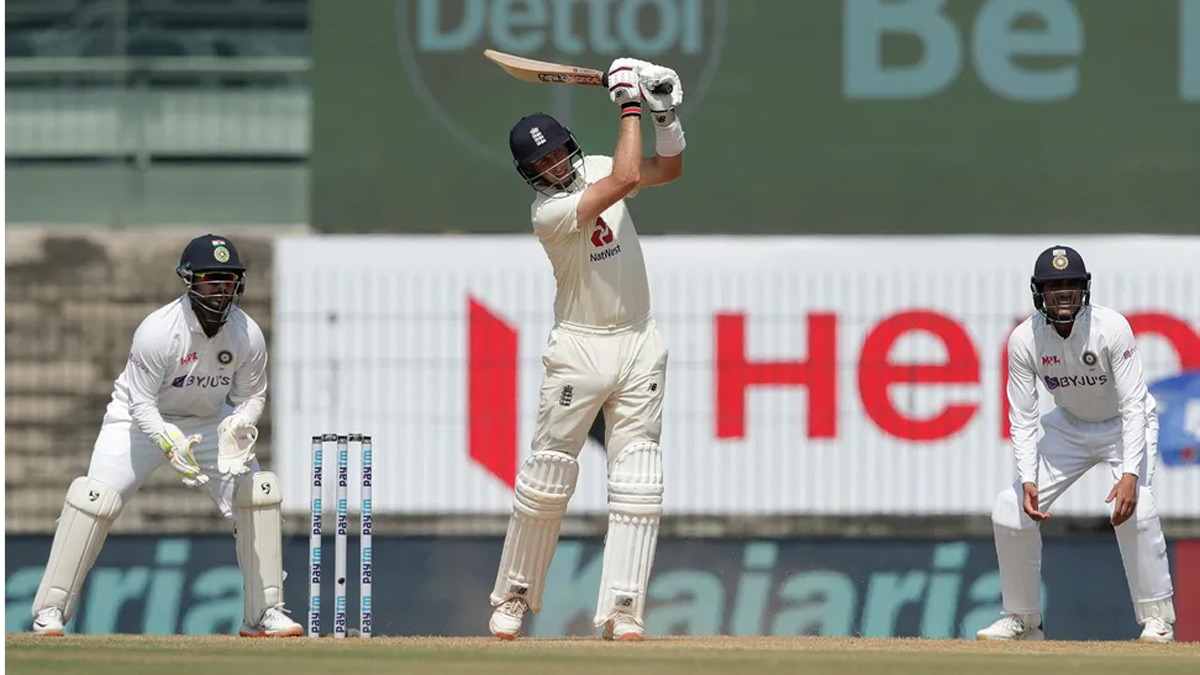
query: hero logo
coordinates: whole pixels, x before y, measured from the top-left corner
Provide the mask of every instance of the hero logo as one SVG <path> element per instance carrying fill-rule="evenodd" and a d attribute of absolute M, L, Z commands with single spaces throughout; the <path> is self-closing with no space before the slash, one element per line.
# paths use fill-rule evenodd
<path fill-rule="evenodd" d="M 980 387 L 984 385 L 981 349 L 995 349 L 1001 369 L 997 391 L 1004 392 L 1008 383 L 1007 335 L 995 345 L 977 344 L 967 326 L 956 317 L 926 309 L 908 309 L 884 316 L 866 327 L 852 355 L 845 352 L 847 332 L 858 335 L 855 321 L 833 313 L 815 312 L 794 317 L 804 345 L 788 358 L 756 357 L 749 348 L 750 336 L 757 329 L 747 313 L 721 313 L 712 317 L 713 439 L 745 440 L 750 432 L 751 393 L 766 388 L 791 388 L 808 392 L 803 405 L 795 409 L 796 418 L 805 422 L 809 439 L 838 439 L 851 419 L 842 413 L 848 396 L 858 397 L 866 420 L 884 434 L 902 441 L 933 443 L 953 437 L 981 418 Z M 510 488 L 514 487 L 519 455 L 519 339 L 517 327 L 497 311 L 472 298 L 468 298 L 468 416 L 467 443 L 469 457 Z M 1136 337 L 1156 339 L 1169 347 L 1183 370 L 1200 368 L 1200 337 L 1185 320 L 1153 310 L 1125 314 Z M 917 385 L 968 393 L 943 400 L 935 410 L 919 413 L 905 408 L 891 393 L 892 387 Z M 940 343 L 940 359 L 908 361 L 893 349 L 916 334 Z M 1048 388 L 1104 385 L 1109 375 L 1060 377 L 1046 380 Z M 999 403 L 997 438 L 1009 439 L 1007 399 L 1002 395 L 990 399 Z M 847 381 L 839 370 L 847 367 L 855 372 Z"/>
<path fill-rule="evenodd" d="M 718 73 L 728 18 L 727 0 L 396 0 L 395 15 L 398 50 L 416 94 L 431 114 L 458 143 L 506 170 L 512 169 L 505 133 L 497 133 L 497 119 L 481 110 L 529 111 L 541 109 L 572 127 L 612 126 L 613 118 L 605 93 L 600 87 L 538 86 L 516 81 L 480 56 L 485 47 L 533 59 L 603 70 L 616 58 L 626 56 L 663 64 L 679 72 L 687 95 L 684 107 L 695 111 Z M 465 62 L 481 72 L 467 80 L 459 76 Z M 480 107 L 477 102 L 497 99 L 501 105 Z"/>

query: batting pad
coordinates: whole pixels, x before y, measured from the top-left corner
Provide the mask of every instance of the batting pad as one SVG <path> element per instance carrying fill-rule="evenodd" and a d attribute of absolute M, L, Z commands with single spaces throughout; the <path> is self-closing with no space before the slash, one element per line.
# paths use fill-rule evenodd
<path fill-rule="evenodd" d="M 71 484 L 67 492 L 46 567 L 33 603 L 32 611 L 35 616 L 44 607 L 57 607 L 62 610 L 64 624 L 71 619 L 85 578 L 95 562 L 113 523 L 122 511 L 123 504 L 120 492 L 105 484 L 89 477 L 78 477 Z"/>
<path fill-rule="evenodd" d="M 1169 597 L 1163 600 L 1140 602 L 1134 602 L 1135 615 L 1139 624 L 1144 624 L 1150 618 L 1159 618 L 1168 623 L 1174 625 L 1176 622 L 1176 616 L 1172 598 Z"/>
<path fill-rule="evenodd" d="M 655 443 L 635 443 L 622 450 L 609 469 L 609 517 L 595 625 L 602 626 L 618 612 L 628 615 L 640 622 L 643 616 L 647 586 L 655 554 L 663 501 L 663 473 L 661 451 Z"/>
<path fill-rule="evenodd" d="M 491 596 L 492 605 L 498 605 L 514 597 L 524 598 L 533 612 L 540 611 L 545 577 L 558 541 L 563 516 L 577 483 L 579 464 L 573 456 L 555 452 L 535 452 L 524 463 L 516 479 L 513 511 L 509 523 L 495 586 Z"/>
<path fill-rule="evenodd" d="M 238 560 L 244 579 L 244 603 L 245 621 L 251 626 L 258 625 L 267 609 L 283 604 L 283 573 L 280 505 L 283 500 L 276 475 L 271 472 L 257 472 L 239 483 L 235 493 L 236 521 L 236 549 Z"/>

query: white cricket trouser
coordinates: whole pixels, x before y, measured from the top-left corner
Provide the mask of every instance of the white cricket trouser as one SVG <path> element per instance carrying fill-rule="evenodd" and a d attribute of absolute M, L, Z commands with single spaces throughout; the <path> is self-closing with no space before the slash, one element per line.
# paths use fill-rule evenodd
<path fill-rule="evenodd" d="M 537 424 L 532 444 L 534 452 L 561 452 L 577 458 L 586 440 L 588 432 L 598 413 L 603 409 L 606 426 L 605 443 L 610 463 L 624 447 L 640 442 L 659 443 L 662 429 L 662 412 L 668 353 L 654 319 L 648 318 L 609 332 L 560 322 L 551 330 L 542 358 L 544 369 Z"/>
<path fill-rule="evenodd" d="M 162 450 L 133 422 L 118 420 L 104 422 L 95 443 L 87 475 L 108 485 L 120 492 L 124 504 L 128 505 L 134 495 L 154 472 L 168 461 Z M 237 478 L 219 472 L 217 468 L 218 425 L 223 417 L 211 418 L 178 418 L 166 420 L 179 427 L 185 436 L 199 433 L 204 437 L 193 449 L 194 457 L 204 473 L 210 477 L 207 487 L 209 497 L 225 517 L 231 520 L 235 519 L 234 500 Z M 250 475 L 260 470 L 256 459 Z"/>
<path fill-rule="evenodd" d="M 1083 421 L 1058 408 L 1042 417 L 1043 436 L 1038 443 L 1038 479 L 1039 511 L 1047 512 L 1060 495 L 1093 466 L 1102 463 L 1107 465 L 1115 482 L 1124 474 L 1121 418 L 1096 423 Z M 993 520 L 1005 612 L 1028 614 L 1040 612 L 1041 535 L 1038 526 L 1023 510 L 1023 488 L 1019 480 L 1010 488 L 1001 492 L 994 507 Z M 1157 458 L 1148 446 L 1140 471 L 1135 515 L 1114 529 L 1134 604 L 1166 599 L 1173 595 L 1166 545 L 1151 484 Z M 1098 500 L 1106 499 L 1106 493 L 1095 495 Z"/>

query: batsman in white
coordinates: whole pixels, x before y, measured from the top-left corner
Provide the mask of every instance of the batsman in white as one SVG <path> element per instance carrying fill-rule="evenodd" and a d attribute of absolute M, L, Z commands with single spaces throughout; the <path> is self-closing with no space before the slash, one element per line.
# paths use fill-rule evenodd
<path fill-rule="evenodd" d="M 1031 285 L 1036 313 L 1014 329 L 1008 344 L 1010 424 L 1019 480 L 999 494 L 992 513 L 1005 616 L 977 633 L 977 640 L 1043 640 L 1040 589 L 1041 549 L 1040 522 L 1049 517 L 1050 507 L 1059 496 L 1094 465 L 1103 464 L 1112 472 L 1114 484 L 1105 502 L 1112 504 L 1111 516 L 1143 642 L 1172 642 L 1175 617 L 1166 544 L 1151 484 L 1157 457 L 1158 423 L 1154 400 L 1147 391 L 1139 351 L 1128 320 L 1115 310 L 1090 304 L 1090 276 L 1079 253 L 1063 245 L 1044 250 L 1036 260 Z M 1054 398 L 1055 408 L 1040 419 L 1043 437 L 1037 441 L 1039 380 Z"/>
<path fill-rule="evenodd" d="M 640 244 L 624 199 L 642 188 L 669 183 L 682 175 L 685 140 L 675 109 L 684 96 L 678 75 L 672 70 L 635 59 L 615 59 L 608 72 L 609 96 L 621 111 L 615 157 L 585 155 L 572 133 L 554 118 L 540 113 L 524 117 L 510 130 L 510 147 L 518 172 L 537 193 L 531 208 L 532 224 L 551 263 L 557 283 L 555 321 L 543 353 L 544 373 L 532 452 L 518 473 L 512 512 L 491 601 L 495 608 L 488 627 L 501 640 L 519 636 L 525 613 L 541 609 L 544 580 L 558 541 L 562 518 L 576 486 L 579 455 L 593 421 L 602 409 L 606 423 L 609 518 L 595 623 L 606 639 L 643 640 L 643 616 L 647 585 L 655 554 L 664 489 L 660 442 L 668 351 L 652 317 L 649 286 Z M 642 158 L 641 107 L 649 108 L 656 134 L 656 155 Z M 670 93 L 652 93 L 655 87 L 670 84 Z"/>
<path fill-rule="evenodd" d="M 210 234 L 193 239 L 186 245 L 176 271 L 187 289 L 181 297 L 147 315 L 135 332 L 126 367 L 118 377 L 95 444 L 87 475 L 75 479 L 69 487 L 43 577 L 32 606 L 34 633 L 61 636 L 77 605 L 83 583 L 123 507 L 158 467 L 168 461 L 188 487 L 207 487 L 208 495 L 225 517 L 235 521 L 235 548 L 244 579 L 244 622 L 238 634 L 247 637 L 301 636 L 303 629 L 284 614 L 280 485 L 274 473 L 261 471 L 253 450 L 267 391 L 267 351 L 260 326 L 236 305 L 244 293 L 246 269 L 233 243 L 225 237 Z"/>

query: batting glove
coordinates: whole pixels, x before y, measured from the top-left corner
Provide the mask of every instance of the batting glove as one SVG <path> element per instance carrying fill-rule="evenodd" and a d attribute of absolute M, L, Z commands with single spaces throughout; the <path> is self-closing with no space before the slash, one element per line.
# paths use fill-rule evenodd
<path fill-rule="evenodd" d="M 618 58 L 612 62 L 607 73 L 607 79 L 610 99 L 620 107 L 630 103 L 637 103 L 641 101 L 642 95 L 638 72 L 641 62 L 634 59 Z"/>
<path fill-rule="evenodd" d="M 683 103 L 683 90 L 679 76 L 673 69 L 651 64 L 639 70 L 639 83 L 641 87 L 643 99 L 652 113 L 667 113 Z"/>

